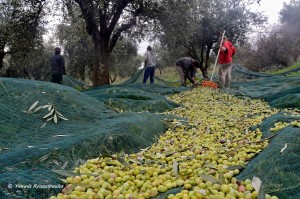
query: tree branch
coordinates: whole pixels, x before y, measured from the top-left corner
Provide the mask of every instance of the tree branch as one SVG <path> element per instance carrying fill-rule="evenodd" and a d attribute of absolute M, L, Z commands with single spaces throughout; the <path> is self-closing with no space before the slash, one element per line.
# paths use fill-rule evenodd
<path fill-rule="evenodd" d="M 107 27 L 107 20 L 109 17 L 107 13 L 107 12 L 109 6 L 109 2 L 108 2 L 105 0 L 101 0 L 101 2 L 100 0 L 98 4 L 99 8 L 99 12 L 100 24 L 100 29 L 106 29 Z"/>
<path fill-rule="evenodd" d="M 108 27 L 108 31 L 111 33 L 114 29 L 119 20 L 122 13 L 125 8 L 128 4 L 129 3 L 133 1 L 134 0 L 122 0 L 121 2 L 117 3 L 115 14 L 114 14 L 110 23 Z"/>
<path fill-rule="evenodd" d="M 84 0 L 75 0 L 78 4 L 81 10 L 87 25 L 86 24 L 86 29 L 89 35 L 92 36 L 93 40 L 96 39 L 98 40 L 99 31 L 97 27 L 93 10 L 94 6 L 90 3 L 89 5 L 89 2 Z"/>
<path fill-rule="evenodd" d="M 134 25 L 136 24 L 136 20 L 135 18 L 133 19 L 129 22 L 126 24 L 122 24 L 120 28 L 119 27 L 113 35 L 110 41 L 109 48 L 109 52 L 112 52 L 113 49 L 122 32 L 123 32 L 129 29 Z"/>
<path fill-rule="evenodd" d="M 137 16 L 139 16 L 142 12 L 143 11 L 142 4 L 134 13 L 131 19 L 128 23 L 122 24 L 116 31 L 113 35 L 110 41 L 109 48 L 109 52 L 112 52 L 113 49 L 122 32 L 123 32 L 129 29 L 136 24 L 136 20 Z M 129 1 L 131 0 L 127 0 Z"/>

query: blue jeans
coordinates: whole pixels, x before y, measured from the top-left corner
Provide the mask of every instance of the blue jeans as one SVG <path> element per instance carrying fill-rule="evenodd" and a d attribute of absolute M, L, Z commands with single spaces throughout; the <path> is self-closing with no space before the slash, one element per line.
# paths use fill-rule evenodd
<path fill-rule="evenodd" d="M 154 79 L 155 67 L 153 66 L 148 66 L 145 68 L 144 75 L 143 83 L 146 83 L 148 78 L 149 78 L 150 75 L 150 84 L 153 84 L 154 83 Z"/>

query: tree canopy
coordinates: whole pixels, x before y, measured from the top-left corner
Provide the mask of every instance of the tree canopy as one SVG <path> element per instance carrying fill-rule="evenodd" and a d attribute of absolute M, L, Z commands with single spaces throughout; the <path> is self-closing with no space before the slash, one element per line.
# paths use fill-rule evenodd
<path fill-rule="evenodd" d="M 284 3 L 283 7 L 280 12 L 280 22 L 277 26 L 271 27 L 264 32 L 259 33 L 256 37 L 251 40 L 251 45 L 247 44 L 247 48 L 245 45 L 245 50 L 241 49 L 239 53 L 243 59 L 241 59 L 241 64 L 250 69 L 256 71 L 266 70 L 270 69 L 279 68 L 283 68 L 294 64 L 299 56 L 300 50 L 300 36 L 299 32 L 300 28 L 300 24 L 299 20 L 300 14 L 300 0 L 293 0 L 288 3 Z"/>
<path fill-rule="evenodd" d="M 257 25 L 263 23 L 265 19 L 260 13 L 251 12 L 247 7 L 252 4 L 257 2 L 252 1 L 230 0 L 229 1 L 215 0 L 208 1 L 204 0 L 191 1 L 185 0 L 176 1 L 170 0 L 162 1 L 160 20 L 162 27 L 162 31 L 161 40 L 164 45 L 167 45 L 169 50 L 173 52 L 177 56 L 190 56 L 195 59 L 199 60 L 201 64 L 200 68 L 205 78 L 208 78 L 207 69 L 209 65 L 210 54 L 214 44 L 221 35 L 224 30 L 228 38 L 233 42 L 244 40 L 247 32 L 251 25 Z"/>
<path fill-rule="evenodd" d="M 230 0 L 226 1 L 218 0 L 129 0 L 63 0 L 54 2 L 65 6 L 61 15 L 65 17 L 64 22 L 58 25 L 57 37 L 68 61 L 67 66 L 71 75 L 82 80 L 92 79 L 94 86 L 109 84 L 118 76 L 125 76 L 134 72 L 139 67 L 140 59 L 137 54 L 138 43 L 145 37 L 155 40 L 160 54 L 160 65 L 169 65 L 182 56 L 190 56 L 200 61 L 203 77 L 208 78 L 207 70 L 217 49 L 217 41 L 223 31 L 226 30 L 226 35 L 238 48 L 238 58 L 245 66 L 259 70 L 273 66 L 287 66 L 297 59 L 300 46 L 299 34 L 300 24 L 299 19 L 300 0 L 292 0 L 284 5 L 280 13 L 280 23 L 278 27 L 269 28 L 271 34 L 257 34 L 256 39 L 249 43 L 247 38 L 249 30 L 254 26 L 261 26 L 267 19 L 260 13 L 255 13 L 250 10 L 250 5 L 260 2 L 253 0 Z M 6 0 L 0 2 L 0 58 L 1 62 L 0 69 L 3 75 L 3 59 L 8 69 L 4 76 L 28 77 L 32 76 L 37 79 L 42 79 L 46 76 L 44 71 L 49 71 L 49 67 L 45 57 L 49 56 L 47 44 L 43 43 L 42 36 L 44 32 L 45 16 L 48 8 L 45 0 Z M 124 64 L 131 67 L 124 71 Z M 50 9 L 55 5 L 49 3 Z"/>
<path fill-rule="evenodd" d="M 23 71 L 26 75 L 27 71 L 26 65 L 31 61 L 27 59 L 31 51 L 35 51 L 42 46 L 42 36 L 43 30 L 41 25 L 43 24 L 42 17 L 44 14 L 44 8 L 45 0 L 5 0 L 0 3 L 0 64 L 0 70 L 3 66 L 3 60 L 6 55 L 10 55 L 11 59 L 11 63 L 16 66 L 17 69 Z"/>
<path fill-rule="evenodd" d="M 68 0 L 65 1 L 70 13 L 72 13 L 72 6 L 75 2 L 79 6 L 86 25 L 86 30 L 92 40 L 94 49 L 93 64 L 93 85 L 104 85 L 110 83 L 109 75 L 110 71 L 109 58 L 114 48 L 122 33 L 128 31 L 138 24 L 138 21 L 146 21 L 151 16 L 155 9 L 156 5 L 156 1 L 144 0 L 103 0 L 99 1 L 93 0 Z"/>

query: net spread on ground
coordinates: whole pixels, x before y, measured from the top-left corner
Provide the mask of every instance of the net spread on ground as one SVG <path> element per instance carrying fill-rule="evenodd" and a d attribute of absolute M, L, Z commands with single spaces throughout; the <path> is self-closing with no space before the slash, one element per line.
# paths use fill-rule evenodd
<path fill-rule="evenodd" d="M 166 121 L 178 117 L 161 113 L 178 107 L 181 105 L 167 99 L 166 95 L 176 94 L 193 88 L 185 87 L 180 87 L 175 83 L 170 83 L 155 77 L 155 85 L 142 84 L 143 69 L 136 73 L 133 77 L 122 84 L 90 88 L 86 85 L 69 76 L 64 76 L 64 86 L 47 82 L 9 78 L 0 78 L 0 198 L 46 198 L 60 192 L 64 184 L 59 178 L 64 178 L 56 170 L 71 170 L 89 159 L 122 151 L 129 153 L 134 153 L 153 144 L 158 136 L 162 134 L 167 130 Z M 241 180 L 258 176 L 264 183 L 265 191 L 276 195 L 280 198 L 300 198 L 299 157 L 299 128 L 289 126 L 280 130 L 275 137 L 271 138 L 269 146 L 251 160 L 237 177 Z M 238 97 L 249 97 L 255 99 L 263 99 L 275 108 L 282 109 L 286 108 L 295 109 L 300 109 L 300 81 L 298 77 L 288 76 L 288 72 L 278 75 L 251 72 L 236 64 L 233 71 L 233 81 L 231 89 L 224 91 Z M 289 122 L 300 118 L 296 115 L 281 112 L 264 120 L 259 126 L 265 139 L 273 134 L 269 130 L 278 122 Z M 283 154 L 279 152 L 285 144 L 289 144 Z M 170 190 L 175 193 L 177 189 Z"/>

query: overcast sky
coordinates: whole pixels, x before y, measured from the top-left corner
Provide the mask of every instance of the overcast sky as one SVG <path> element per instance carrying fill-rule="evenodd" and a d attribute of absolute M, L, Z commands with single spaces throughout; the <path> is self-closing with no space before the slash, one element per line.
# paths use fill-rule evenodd
<path fill-rule="evenodd" d="M 272 24 L 277 23 L 279 19 L 279 13 L 280 11 L 283 7 L 283 3 L 289 3 L 290 0 L 260 0 L 260 2 L 259 4 L 255 4 L 252 9 L 254 10 L 252 11 L 258 11 L 262 12 L 267 16 L 269 17 L 269 23 Z"/>

